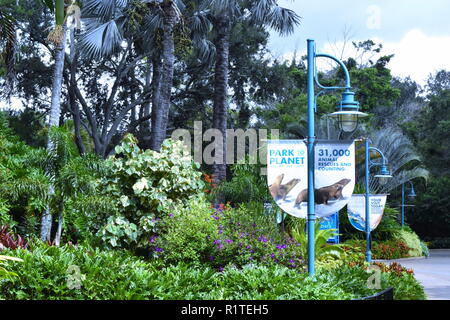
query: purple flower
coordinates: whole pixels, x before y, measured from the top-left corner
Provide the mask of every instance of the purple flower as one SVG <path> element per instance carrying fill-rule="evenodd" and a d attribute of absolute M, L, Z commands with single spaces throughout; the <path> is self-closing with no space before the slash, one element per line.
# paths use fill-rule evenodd
<path fill-rule="evenodd" d="M 224 270 L 224 268 L 223 267 L 219 267 L 219 272 L 223 272 Z"/>
<path fill-rule="evenodd" d="M 213 244 L 216 245 L 217 245 L 221 244 L 221 240 L 217 239 L 218 240 L 214 240 Z"/>
<path fill-rule="evenodd" d="M 214 215 L 211 215 L 211 219 L 212 218 L 216 220 L 219 220 L 219 217 Z"/>
<path fill-rule="evenodd" d="M 218 232 L 218 234 L 222 234 L 223 232 L 223 230 L 219 229 Z"/>
<path fill-rule="evenodd" d="M 257 239 L 261 242 L 267 242 L 268 240 L 265 236 L 261 236 Z"/>
<path fill-rule="evenodd" d="M 159 236 L 154 235 L 150 237 L 150 242 L 153 243 L 155 242 L 158 237 Z"/>
<path fill-rule="evenodd" d="M 220 244 L 216 247 L 220 250 L 224 248 L 224 245 L 222 244 Z"/>
<path fill-rule="evenodd" d="M 226 239 L 225 242 L 228 243 L 233 243 L 233 240 L 229 239 Z"/>
<path fill-rule="evenodd" d="M 171 213 L 169 215 L 170 218 L 174 217 L 174 215 L 175 214 Z"/>
<path fill-rule="evenodd" d="M 155 250 L 157 252 L 163 252 L 164 250 L 162 248 L 156 247 Z"/>
<path fill-rule="evenodd" d="M 216 258 L 214 256 L 210 256 L 209 259 L 211 261 L 212 261 Z"/>
<path fill-rule="evenodd" d="M 279 250 L 285 249 L 286 247 L 286 245 L 278 245 L 275 247 Z"/>

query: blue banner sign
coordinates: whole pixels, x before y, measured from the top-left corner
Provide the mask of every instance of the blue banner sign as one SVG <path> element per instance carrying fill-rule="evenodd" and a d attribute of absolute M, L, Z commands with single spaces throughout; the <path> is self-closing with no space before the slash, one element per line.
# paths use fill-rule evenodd
<path fill-rule="evenodd" d="M 328 239 L 328 242 L 338 244 L 340 240 L 339 237 L 339 213 L 337 212 L 332 215 L 325 217 L 320 220 L 321 225 L 320 230 L 327 230 L 332 229 L 336 230 L 336 235 Z"/>

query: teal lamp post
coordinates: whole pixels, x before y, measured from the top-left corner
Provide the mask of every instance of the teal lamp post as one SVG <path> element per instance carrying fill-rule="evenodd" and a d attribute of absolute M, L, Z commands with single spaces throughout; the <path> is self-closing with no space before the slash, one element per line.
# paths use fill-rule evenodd
<path fill-rule="evenodd" d="M 402 195 L 401 214 L 401 224 L 402 228 L 404 226 L 405 216 L 405 183 L 403 183 L 402 186 Z M 409 199 L 413 199 L 417 196 L 416 195 L 413 184 L 411 181 L 407 181 L 410 185 L 410 190 L 408 194 Z"/>
<path fill-rule="evenodd" d="M 330 116 L 337 117 L 340 128 L 346 132 L 352 132 L 357 129 L 359 118 L 368 115 L 359 111 L 359 103 L 354 100 L 354 94 L 351 90 L 350 76 L 347 68 L 343 62 L 333 56 L 326 54 L 317 54 L 315 48 L 315 40 L 307 39 L 307 59 L 308 63 L 307 74 L 307 116 L 308 130 L 307 143 L 308 175 L 308 195 L 307 218 L 308 256 L 308 272 L 311 277 L 315 274 L 314 230 L 315 216 L 314 181 L 314 147 L 315 141 L 314 116 L 316 109 L 316 104 L 315 85 L 322 90 L 319 94 L 326 91 L 339 90 L 344 90 L 342 94 L 342 98 L 335 112 Z M 333 60 L 339 64 L 345 74 L 345 87 L 326 87 L 320 84 L 317 74 L 316 58 L 321 57 Z"/>
<path fill-rule="evenodd" d="M 375 166 L 380 166 L 379 171 L 374 177 L 379 179 L 380 184 L 385 184 L 389 178 L 393 178 L 388 168 L 388 163 L 386 158 L 382 152 L 378 149 L 374 147 L 370 147 L 369 143 L 369 139 L 366 138 L 365 141 L 365 213 L 366 211 L 365 218 L 366 240 L 366 261 L 370 263 L 372 261 L 371 244 L 371 236 L 370 213 L 370 200 L 369 179 L 370 169 Z M 374 151 L 380 154 L 382 158 L 381 162 L 375 162 L 371 161 L 370 156 L 370 151 Z"/>

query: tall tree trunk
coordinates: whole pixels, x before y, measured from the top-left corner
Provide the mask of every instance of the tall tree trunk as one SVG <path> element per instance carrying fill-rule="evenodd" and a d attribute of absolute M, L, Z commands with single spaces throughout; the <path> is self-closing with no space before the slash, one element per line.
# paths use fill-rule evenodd
<path fill-rule="evenodd" d="M 223 148 L 215 148 L 215 153 L 216 159 L 220 159 L 220 163 L 215 163 L 213 166 L 213 171 L 214 181 L 216 184 L 226 180 L 226 140 L 227 118 L 228 81 L 229 77 L 229 50 L 230 28 L 230 22 L 228 17 L 225 14 L 218 16 L 215 22 L 217 34 L 215 41 L 216 51 L 215 77 L 214 86 L 213 126 L 221 132 L 223 141 Z"/>
<path fill-rule="evenodd" d="M 75 41 L 75 28 L 70 29 L 70 74 L 69 94 L 69 102 L 73 115 L 74 124 L 75 140 L 78 150 L 81 155 L 85 154 L 85 148 L 84 143 L 82 139 L 81 132 L 81 117 L 79 104 L 77 103 L 76 98 L 75 90 L 74 88 L 76 84 L 77 56 Z"/>
<path fill-rule="evenodd" d="M 163 39 L 162 60 L 163 58 L 162 69 L 160 95 L 160 104 L 155 107 L 153 105 L 152 116 L 151 150 L 159 150 L 163 141 L 166 137 L 167 126 L 170 106 L 171 102 L 171 92 L 173 84 L 174 63 L 175 59 L 174 54 L 174 36 L 173 36 L 175 24 L 177 23 L 178 15 L 175 6 L 177 5 L 172 1 L 165 1 L 163 6 L 164 14 Z"/>
<path fill-rule="evenodd" d="M 59 210 L 58 217 L 58 221 L 57 230 L 55 235 L 54 244 L 59 247 L 61 240 L 63 224 L 63 218 L 64 220 L 63 213 L 64 207 L 62 198 L 60 201 L 58 207 L 58 212 Z"/>
<path fill-rule="evenodd" d="M 63 75 L 65 52 L 66 30 L 64 26 L 64 35 L 60 44 L 56 46 L 55 64 L 54 67 L 52 87 L 51 105 L 48 125 L 50 128 L 57 125 L 58 127 L 61 113 L 61 95 L 63 80 Z M 49 204 L 48 205 L 42 217 L 41 230 L 40 238 L 44 241 L 50 241 L 52 222 L 52 215 Z M 49 137 L 47 144 L 47 150 L 50 152 L 54 152 L 56 147 L 53 141 Z M 54 187 L 52 184 L 49 188 L 49 196 L 50 198 L 54 196 Z"/>
<path fill-rule="evenodd" d="M 149 142 L 151 130 L 151 121 L 150 119 L 143 122 L 140 126 L 140 133 L 142 141 L 143 146 L 146 148 L 150 146 Z M 152 91 L 152 75 L 154 74 L 153 69 L 153 65 L 150 55 L 147 60 L 147 69 L 145 75 L 145 86 L 144 91 L 148 92 Z M 151 111 L 151 101 L 147 101 L 141 108 L 139 118 L 146 118 L 150 117 Z"/>
<path fill-rule="evenodd" d="M 160 113 L 161 111 L 161 89 L 162 63 L 160 54 L 156 53 L 152 60 L 153 71 L 152 80 L 152 92 L 151 127 L 150 144 L 150 148 L 154 150 L 155 149 L 154 144 L 155 146 L 156 133 L 155 128 L 157 128 L 157 121 L 160 121 L 161 117 Z"/>

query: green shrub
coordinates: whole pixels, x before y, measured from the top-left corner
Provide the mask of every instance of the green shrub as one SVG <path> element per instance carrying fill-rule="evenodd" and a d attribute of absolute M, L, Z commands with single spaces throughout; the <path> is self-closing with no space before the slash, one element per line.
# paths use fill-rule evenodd
<path fill-rule="evenodd" d="M 217 227 L 212 217 L 214 210 L 204 197 L 200 197 L 190 201 L 183 207 L 178 207 L 173 214 L 167 216 L 161 220 L 162 232 L 160 236 L 152 236 L 150 240 L 152 244 L 153 254 L 155 258 L 159 258 L 165 261 L 165 263 L 176 264 L 182 262 L 193 263 L 198 264 L 202 262 L 207 261 L 213 249 L 212 240 L 217 233 Z"/>
<path fill-rule="evenodd" d="M 225 267 L 223 272 L 218 272 L 211 267 L 186 264 L 181 264 L 160 268 L 122 251 L 104 251 L 82 247 L 52 247 L 41 245 L 35 246 L 32 252 L 20 249 L 7 253 L 24 259 L 22 263 L 11 261 L 10 269 L 17 273 L 17 277 L 0 280 L 0 299 L 120 299 L 280 299 L 353 299 L 371 295 L 387 287 L 395 286 L 395 299 L 424 299 L 423 290 L 411 274 L 402 270 L 390 270 L 381 273 L 381 289 L 368 289 L 367 284 L 370 274 L 362 265 L 346 266 L 333 270 L 319 270 L 315 277 L 311 278 L 297 270 L 278 265 L 263 266 L 256 264 L 249 264 L 239 269 L 233 266 Z"/>
<path fill-rule="evenodd" d="M 149 245 L 149 240 L 151 236 L 159 233 L 160 221 L 181 206 L 185 206 L 190 199 L 202 194 L 204 187 L 204 183 L 201 179 L 201 172 L 197 170 L 199 165 L 194 163 L 191 157 L 180 141 L 165 140 L 159 152 L 148 150 L 143 151 L 138 147 L 136 139 L 131 135 L 127 135 L 121 144 L 115 148 L 116 155 L 106 160 L 107 171 L 98 184 L 98 191 L 105 199 L 109 199 L 110 205 L 105 207 L 95 208 L 95 204 L 84 210 L 89 216 L 87 222 L 92 233 L 97 234 L 107 246 L 111 247 L 133 249 L 146 249 Z"/>
<path fill-rule="evenodd" d="M 98 251 L 100 250 L 81 247 L 54 247 L 41 245 L 35 247 L 32 252 L 24 250 L 17 250 L 10 252 L 24 260 L 14 271 L 18 274 L 17 278 L 4 281 L 0 287 L 0 299 L 121 299 L 142 299 L 148 290 L 146 286 L 151 287 L 148 282 L 148 275 L 152 268 L 140 259 L 132 256 L 128 253 L 120 251 Z M 80 278 L 81 289 L 77 289 L 75 281 Z"/>
<path fill-rule="evenodd" d="M 399 241 L 403 242 L 409 247 L 408 256 L 413 257 L 418 257 L 423 256 L 423 251 L 422 247 L 421 242 L 417 234 L 410 229 L 406 227 L 402 228 L 404 229 L 397 230 L 394 234 L 394 238 Z"/>

